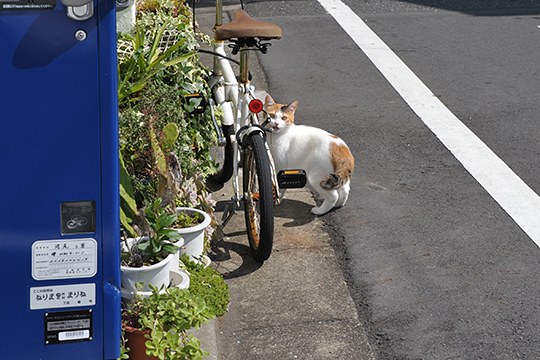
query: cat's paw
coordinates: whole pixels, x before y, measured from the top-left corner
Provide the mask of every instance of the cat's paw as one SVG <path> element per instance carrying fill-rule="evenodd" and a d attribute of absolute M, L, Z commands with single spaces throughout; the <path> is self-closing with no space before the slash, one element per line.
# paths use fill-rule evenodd
<path fill-rule="evenodd" d="M 323 215 L 328 212 L 323 209 L 320 208 L 322 207 L 314 207 L 311 209 L 311 213 L 318 216 Z"/>

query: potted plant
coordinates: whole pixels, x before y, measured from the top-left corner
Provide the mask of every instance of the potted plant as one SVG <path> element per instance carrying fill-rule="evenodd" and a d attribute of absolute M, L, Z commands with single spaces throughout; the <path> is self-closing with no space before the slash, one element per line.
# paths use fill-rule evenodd
<path fill-rule="evenodd" d="M 184 239 L 184 245 L 180 249 L 180 255 L 185 254 L 189 255 L 191 259 L 199 262 L 204 253 L 205 230 L 210 224 L 212 219 L 209 214 L 199 209 L 188 207 L 174 207 L 179 203 L 186 204 L 186 197 L 190 198 L 197 197 L 198 190 L 194 181 L 188 181 L 182 178 L 180 170 L 180 165 L 175 154 L 171 152 L 173 144 L 177 141 L 179 134 L 179 130 L 176 124 L 169 123 L 163 128 L 162 135 L 159 139 L 155 131 L 151 125 L 149 133 L 153 159 L 156 159 L 156 169 L 158 180 L 158 184 L 157 188 L 158 194 L 163 200 L 162 206 L 168 208 L 172 213 L 176 212 L 176 220 L 173 226 L 179 235 Z"/>
<path fill-rule="evenodd" d="M 192 335 L 187 333 L 187 330 L 200 327 L 202 323 L 213 317 L 213 313 L 208 309 L 203 298 L 191 294 L 189 290 L 173 287 L 161 292 L 154 286 L 151 295 L 147 297 L 138 296 L 124 304 L 122 312 L 123 339 L 122 346 L 123 353 L 127 353 L 130 360 L 145 359 L 202 359 L 206 354 L 200 347 L 200 341 Z"/>
<path fill-rule="evenodd" d="M 151 291 L 150 285 L 160 288 L 168 286 L 170 282 L 171 261 L 177 267 L 178 250 L 182 243 L 180 234 L 170 227 L 176 220 L 176 214 L 169 213 L 162 205 L 162 201 L 158 199 L 149 205 L 145 211 L 145 215 L 148 225 L 148 230 L 145 237 L 125 239 L 123 244 L 121 274 L 122 286 L 125 290 L 134 292 L 139 291 Z M 142 287 L 137 286 L 142 282 Z"/>
<path fill-rule="evenodd" d="M 204 255 L 205 241 L 205 229 L 211 224 L 211 217 L 205 212 L 198 209 L 186 207 L 177 207 L 176 210 L 177 220 L 173 226 L 183 239 L 185 243 L 180 248 L 180 256 L 187 255 L 192 260 L 197 262 L 201 261 Z"/>

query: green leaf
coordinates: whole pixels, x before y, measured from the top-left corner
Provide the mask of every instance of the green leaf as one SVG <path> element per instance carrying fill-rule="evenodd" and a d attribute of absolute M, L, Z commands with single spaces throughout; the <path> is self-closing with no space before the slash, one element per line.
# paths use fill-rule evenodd
<path fill-rule="evenodd" d="M 174 145 L 178 138 L 179 134 L 179 132 L 178 125 L 174 123 L 168 123 L 163 129 L 163 137 L 161 142 L 161 146 L 164 152 L 168 153 L 169 152 L 173 149 Z"/>
<path fill-rule="evenodd" d="M 169 214 L 162 217 L 162 228 L 170 227 L 177 219 L 177 215 L 175 214 Z"/>
<path fill-rule="evenodd" d="M 137 212 L 137 208 L 134 196 L 133 188 L 129 174 L 126 168 L 122 153 L 119 151 L 119 168 L 120 188 L 120 192 L 121 206 L 125 216 L 131 219 L 135 216 Z"/>
<path fill-rule="evenodd" d="M 152 242 L 152 249 L 153 253 L 157 254 L 157 253 L 161 252 L 162 248 L 162 244 L 159 242 Z"/>
<path fill-rule="evenodd" d="M 178 248 L 177 246 L 169 244 L 164 244 L 162 247 L 163 251 L 168 254 L 173 254 L 177 252 Z"/>
<path fill-rule="evenodd" d="M 149 248 L 150 244 L 150 241 L 146 239 L 145 239 L 138 242 L 137 247 L 139 250 L 144 252 L 145 251 Z"/>
<path fill-rule="evenodd" d="M 154 37 L 151 48 L 150 49 L 148 55 L 148 65 L 151 66 L 151 64 L 155 62 L 158 57 L 158 47 L 161 40 L 163 36 L 164 30 L 165 32 L 167 25 L 168 27 L 168 22 L 166 21 L 158 30 L 154 35 Z"/>
<path fill-rule="evenodd" d="M 168 239 L 172 242 L 177 242 L 181 237 L 180 233 L 173 229 L 165 229 L 167 230 L 163 230 L 162 234 L 164 238 Z"/>
<path fill-rule="evenodd" d="M 150 142 L 153 156 L 156 167 L 160 174 L 162 176 L 166 178 L 168 170 L 166 158 L 161 148 L 156 136 L 155 131 L 151 125 L 149 129 Z"/>
<path fill-rule="evenodd" d="M 132 219 L 128 218 L 125 213 L 123 209 L 121 207 L 120 212 L 120 220 L 121 224 L 124 229 L 128 234 L 128 236 L 132 237 L 136 237 L 137 235 L 136 231 L 134 229 L 131 225 L 131 223 Z"/>
<path fill-rule="evenodd" d="M 196 53 L 191 53 L 181 56 L 177 57 L 169 61 L 165 62 L 165 66 L 167 67 L 175 65 L 192 57 Z"/>

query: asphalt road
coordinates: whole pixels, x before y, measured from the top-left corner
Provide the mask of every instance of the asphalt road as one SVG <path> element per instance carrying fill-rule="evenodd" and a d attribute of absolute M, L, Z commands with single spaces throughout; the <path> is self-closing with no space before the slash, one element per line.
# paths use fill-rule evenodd
<path fill-rule="evenodd" d="M 246 7 L 252 15 L 281 24 L 285 34 L 261 60 L 272 96 L 281 103 L 299 99 L 298 122 L 323 128 L 339 135 L 349 144 L 358 162 L 349 202 L 346 206 L 325 216 L 326 227 L 331 234 L 354 300 L 365 325 L 377 359 L 540 359 L 540 249 L 426 126 L 359 48 L 317 1 L 246 1 Z M 540 122 L 540 9 L 537 1 L 433 1 L 350 0 L 345 1 L 443 103 L 523 180 L 536 192 L 540 192 L 538 169 Z"/>

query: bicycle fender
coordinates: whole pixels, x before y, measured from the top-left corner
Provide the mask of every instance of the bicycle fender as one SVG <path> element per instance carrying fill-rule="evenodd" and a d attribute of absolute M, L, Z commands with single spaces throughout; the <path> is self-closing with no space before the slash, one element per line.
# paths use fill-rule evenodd
<path fill-rule="evenodd" d="M 246 137 L 251 136 L 258 133 L 259 134 L 264 138 L 265 136 L 265 130 L 259 126 L 257 125 L 247 125 L 241 128 L 240 128 L 236 135 L 238 144 L 242 147 L 245 147 L 244 143 L 244 139 L 246 139 Z"/>

